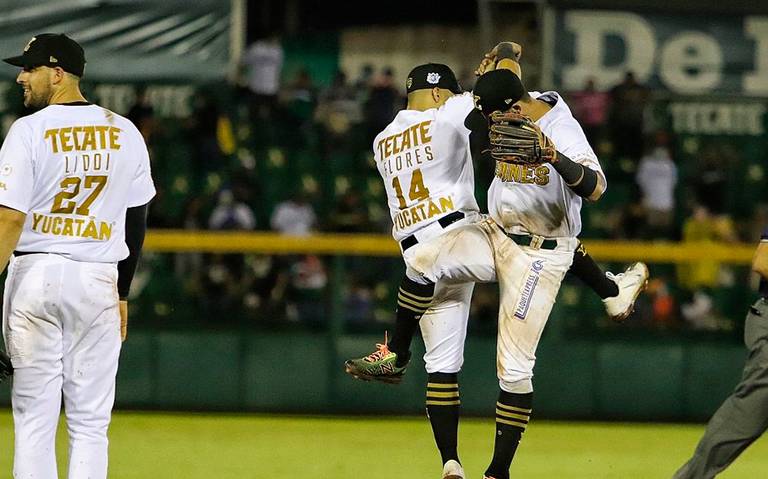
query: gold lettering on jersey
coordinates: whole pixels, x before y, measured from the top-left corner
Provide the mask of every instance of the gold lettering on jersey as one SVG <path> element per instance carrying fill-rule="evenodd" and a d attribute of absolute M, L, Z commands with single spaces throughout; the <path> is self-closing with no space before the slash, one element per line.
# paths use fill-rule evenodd
<path fill-rule="evenodd" d="M 86 219 L 65 217 L 58 215 L 48 215 L 37 213 L 33 213 L 32 226 L 32 230 L 39 233 L 48 235 L 77 237 L 102 241 L 109 241 L 112 234 L 112 224 L 91 218 Z"/>
<path fill-rule="evenodd" d="M 434 157 L 430 143 L 432 139 L 430 131 L 431 120 L 415 124 L 402 131 L 379 140 L 376 146 L 380 158 L 384 165 L 384 172 L 390 176 L 405 169 L 415 168 L 427 161 L 432 161 Z"/>
<path fill-rule="evenodd" d="M 113 126 L 97 125 L 90 125 L 86 126 L 75 126 L 50 129 L 46 130 L 44 134 L 44 139 L 49 141 L 53 153 L 77 151 L 112 150 L 120 150 L 121 147 L 120 140 L 121 129 Z"/>
<path fill-rule="evenodd" d="M 454 211 L 455 207 L 451 196 L 444 196 L 446 197 L 430 198 L 416 205 L 400 211 L 395 217 L 393 222 L 397 230 L 401 230 L 422 222 L 430 220 L 438 216 Z"/>
<path fill-rule="evenodd" d="M 545 165 L 538 165 L 538 166 L 514 164 L 496 161 L 495 176 L 506 182 L 513 182 L 523 184 L 534 184 L 539 186 L 543 186 L 549 184 L 549 168 Z"/>

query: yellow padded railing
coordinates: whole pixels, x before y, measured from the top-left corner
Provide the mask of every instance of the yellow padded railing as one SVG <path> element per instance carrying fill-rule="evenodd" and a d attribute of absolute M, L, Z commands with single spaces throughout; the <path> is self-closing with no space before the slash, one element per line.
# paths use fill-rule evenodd
<path fill-rule="evenodd" d="M 294 237 L 265 232 L 227 232 L 172 230 L 152 230 L 146 235 L 145 250 L 168 253 L 179 252 L 241 252 L 283 255 L 288 254 L 350 255 L 365 256 L 400 256 L 399 248 L 391 237 L 384 235 L 356 234 L 319 234 L 307 237 Z M 735 264 L 750 264 L 756 245 L 749 244 L 687 243 L 584 240 L 588 252 L 597 260 L 622 262 L 643 261 L 650 263 L 680 263 L 704 261 L 716 261 Z"/>

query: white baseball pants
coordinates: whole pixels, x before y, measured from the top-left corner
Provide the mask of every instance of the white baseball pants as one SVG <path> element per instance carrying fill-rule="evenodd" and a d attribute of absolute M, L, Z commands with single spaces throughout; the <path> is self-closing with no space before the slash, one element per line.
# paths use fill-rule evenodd
<path fill-rule="evenodd" d="M 54 479 L 58 477 L 55 455 L 55 435 L 63 397 L 69 439 L 69 479 L 101 479 L 107 477 L 108 448 L 107 432 L 114 400 L 115 380 L 121 345 L 117 287 L 117 270 L 115 264 L 77 262 L 52 254 L 31 254 L 12 258 L 6 280 L 3 314 L 5 344 L 15 370 L 12 385 L 12 401 L 15 432 L 14 479 Z"/>
<path fill-rule="evenodd" d="M 404 257 L 408 270 L 437 283 L 432 305 L 422 317 L 420 324 L 426 350 L 424 357 L 427 373 L 439 372 L 452 373 L 460 371 L 464 358 L 464 347 L 471 297 L 475 282 L 499 282 L 500 293 L 497 345 L 497 372 L 500 388 L 508 392 L 519 393 L 531 392 L 536 349 L 559 290 L 563 277 L 570 267 L 577 242 L 576 238 L 557 238 L 557 247 L 553 251 L 519 246 L 506 236 L 493 220 L 486 219 L 479 222 L 458 226 L 428 241 L 421 242 L 405 251 Z"/>
<path fill-rule="evenodd" d="M 435 294 L 431 305 L 420 321 L 421 332 L 425 343 L 426 353 L 424 357 L 427 372 L 455 373 L 461 369 L 464 359 L 464 345 L 472 292 L 476 282 L 499 282 L 501 302 L 517 302 L 524 271 L 528 269 L 530 262 L 519 246 L 513 242 L 489 218 L 448 229 L 440 235 L 420 243 L 405 251 L 404 258 L 408 269 L 436 283 Z"/>

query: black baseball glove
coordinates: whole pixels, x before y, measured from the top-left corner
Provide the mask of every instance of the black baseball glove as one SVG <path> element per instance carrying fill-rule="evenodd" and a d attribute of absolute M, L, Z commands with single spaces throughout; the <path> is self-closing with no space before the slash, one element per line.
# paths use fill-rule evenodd
<path fill-rule="evenodd" d="M 12 376 L 13 372 L 13 367 L 10 360 L 8 356 L 4 351 L 0 350 L 0 383 L 8 379 Z"/>
<path fill-rule="evenodd" d="M 497 161 L 508 163 L 535 165 L 556 161 L 556 149 L 554 144 L 531 119 L 516 112 L 503 112 L 497 111 L 491 114 L 489 131 L 490 149 L 491 156 Z"/>

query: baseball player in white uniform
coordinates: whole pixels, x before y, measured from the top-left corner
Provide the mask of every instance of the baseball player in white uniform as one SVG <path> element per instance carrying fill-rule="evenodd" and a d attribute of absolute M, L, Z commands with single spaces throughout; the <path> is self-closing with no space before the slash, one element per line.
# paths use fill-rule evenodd
<path fill-rule="evenodd" d="M 346 362 L 347 372 L 359 378 L 393 382 L 400 382 L 410 356 L 409 347 L 414 328 L 420 324 L 426 350 L 424 358 L 428 375 L 426 402 L 429 417 L 444 466 L 443 478 L 464 478 L 457 454 L 457 428 L 460 406 L 458 375 L 462 365 L 470 301 L 475 282 L 499 282 L 502 301 L 517 302 L 523 276 L 506 273 L 527 270 L 530 263 L 521 250 L 489 218 L 481 216 L 474 195 L 474 173 L 469 144 L 469 131 L 464 125 L 464 118 L 475 107 L 471 93 L 462 94 L 453 72 L 443 64 L 425 64 L 412 69 L 407 81 L 408 105 L 376 138 L 373 145 L 375 161 L 385 184 L 393 225 L 393 237 L 399 242 L 406 266 L 406 276 L 400 286 L 394 336 L 371 355 Z"/>
<path fill-rule="evenodd" d="M 40 110 L 13 123 L 0 151 L 0 269 L 8 265 L 3 310 L 4 343 L 13 364 L 12 401 L 15 431 L 14 478 L 57 479 L 55 435 L 63 398 L 69 438 L 69 479 L 97 479 L 107 477 L 107 431 L 113 406 L 118 358 L 127 327 L 127 294 L 144 237 L 147 204 L 155 196 L 147 150 L 141 135 L 130 121 L 108 110 L 87 102 L 80 92 L 79 83 L 86 63 L 82 47 L 64 34 L 42 34 L 32 38 L 21 55 L 3 61 L 23 68 L 16 81 L 23 87 L 25 106 Z"/>
<path fill-rule="evenodd" d="M 533 265 L 528 271 L 520 271 L 525 277 L 522 293 L 516 303 L 502 303 L 500 307 L 498 356 L 500 391 L 496 414 L 496 438 L 493 458 L 485 473 L 487 479 L 508 479 L 510 466 L 520 438 L 530 418 L 533 392 L 532 379 L 536 348 L 564 276 L 571 264 L 581 228 L 580 210 L 583 197 L 593 201 L 599 199 L 606 187 L 606 180 L 600 165 L 580 126 L 561 97 L 556 92 L 526 92 L 519 77 L 519 67 L 513 55 L 496 57 L 496 69 L 479 77 L 473 93 L 478 108 L 485 116 L 497 111 L 515 110 L 532 119 L 557 148 L 551 162 L 533 166 L 497 162 L 496 174 L 489 190 L 489 212 L 501 229 L 522 248 Z"/>

